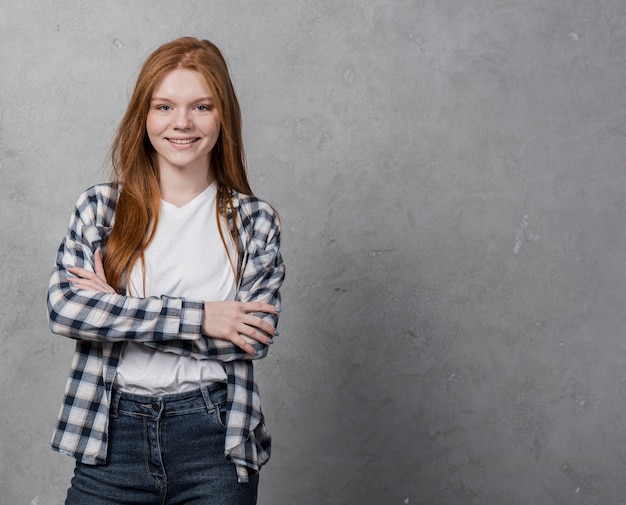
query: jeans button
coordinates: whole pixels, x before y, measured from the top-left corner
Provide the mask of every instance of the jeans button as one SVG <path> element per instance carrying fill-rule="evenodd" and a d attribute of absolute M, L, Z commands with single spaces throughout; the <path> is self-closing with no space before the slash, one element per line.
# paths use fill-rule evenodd
<path fill-rule="evenodd" d="M 160 410 L 160 407 L 158 403 L 157 402 L 153 402 L 152 405 L 153 410 L 157 412 Z"/>

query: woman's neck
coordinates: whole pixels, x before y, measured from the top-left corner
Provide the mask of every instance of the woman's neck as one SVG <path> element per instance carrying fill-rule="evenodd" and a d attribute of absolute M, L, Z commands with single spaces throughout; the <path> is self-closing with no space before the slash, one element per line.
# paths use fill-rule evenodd
<path fill-rule="evenodd" d="M 207 173 L 191 173 L 184 170 L 173 170 L 161 170 L 160 175 L 160 180 L 161 198 L 165 201 L 177 207 L 181 207 L 188 203 L 205 190 L 212 182 L 210 175 Z"/>

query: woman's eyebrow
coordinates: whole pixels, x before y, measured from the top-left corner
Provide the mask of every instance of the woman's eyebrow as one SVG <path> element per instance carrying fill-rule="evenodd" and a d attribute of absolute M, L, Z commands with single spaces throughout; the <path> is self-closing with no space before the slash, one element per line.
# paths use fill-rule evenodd
<path fill-rule="evenodd" d="M 163 97 L 155 96 L 151 98 L 151 101 L 176 101 L 176 99 L 169 97 Z M 213 97 L 209 96 L 205 96 L 207 97 L 202 97 L 191 100 L 191 102 L 208 101 L 213 101 Z"/>

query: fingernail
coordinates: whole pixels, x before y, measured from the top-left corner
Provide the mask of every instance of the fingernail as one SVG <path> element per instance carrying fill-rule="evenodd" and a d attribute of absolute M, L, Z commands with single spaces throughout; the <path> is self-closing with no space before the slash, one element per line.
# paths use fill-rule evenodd
<path fill-rule="evenodd" d="M 269 344 L 273 344 L 274 342 L 272 338 L 269 338 L 268 341 Z"/>
<path fill-rule="evenodd" d="M 260 350 L 259 352 L 258 350 L 254 352 L 254 356 L 257 357 L 260 355 Z"/>
<path fill-rule="evenodd" d="M 274 332 L 274 336 L 278 336 L 280 335 L 278 331 L 279 330 L 275 330 Z"/>
<path fill-rule="evenodd" d="M 275 307 L 275 311 L 278 313 L 282 312 L 281 308 L 279 307 Z"/>

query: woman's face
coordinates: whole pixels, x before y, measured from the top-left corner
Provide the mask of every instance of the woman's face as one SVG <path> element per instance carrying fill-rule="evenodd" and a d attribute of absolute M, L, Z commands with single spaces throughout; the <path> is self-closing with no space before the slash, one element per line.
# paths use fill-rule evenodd
<path fill-rule="evenodd" d="M 220 122 L 212 95 L 202 75 L 196 71 L 185 69 L 175 69 L 166 74 L 154 89 L 146 122 L 146 128 L 149 139 L 157 154 L 160 170 L 209 171 L 210 154 L 217 141 L 220 131 Z"/>

